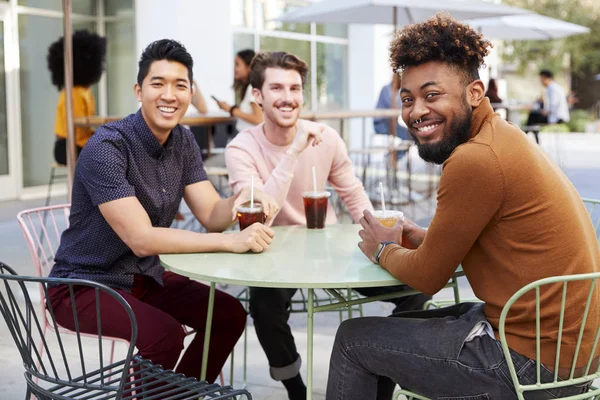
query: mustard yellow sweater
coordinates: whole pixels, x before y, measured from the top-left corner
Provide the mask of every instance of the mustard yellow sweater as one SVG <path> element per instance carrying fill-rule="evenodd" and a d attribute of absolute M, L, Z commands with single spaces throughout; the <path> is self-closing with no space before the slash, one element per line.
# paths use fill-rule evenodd
<path fill-rule="evenodd" d="M 95 100 L 91 89 L 85 87 L 77 86 L 73 88 L 73 105 L 74 117 L 83 117 L 95 115 Z M 56 113 L 54 131 L 57 137 L 67 138 L 66 123 L 66 96 L 64 88 L 60 93 Z M 92 128 L 79 127 L 75 128 L 76 145 L 82 148 L 94 132 Z"/>

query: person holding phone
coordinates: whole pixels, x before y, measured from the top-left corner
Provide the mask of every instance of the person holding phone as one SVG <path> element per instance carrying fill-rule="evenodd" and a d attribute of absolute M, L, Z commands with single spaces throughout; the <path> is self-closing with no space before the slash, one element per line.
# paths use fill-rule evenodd
<path fill-rule="evenodd" d="M 233 105 L 228 104 L 227 102 L 218 100 L 215 96 L 211 96 L 217 103 L 220 109 L 229 113 L 233 117 L 237 117 L 236 130 L 240 132 L 263 122 L 263 113 L 261 108 L 255 101 L 252 92 L 252 87 L 249 80 L 250 76 L 250 64 L 255 54 L 254 50 L 246 49 L 238 52 L 235 57 L 234 62 L 234 82 L 233 87 L 236 94 L 236 98 L 239 102 Z"/>

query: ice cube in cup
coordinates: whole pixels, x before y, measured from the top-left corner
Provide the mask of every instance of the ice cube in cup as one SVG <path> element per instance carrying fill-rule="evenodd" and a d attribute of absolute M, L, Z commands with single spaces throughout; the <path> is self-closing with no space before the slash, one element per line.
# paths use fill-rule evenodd
<path fill-rule="evenodd" d="M 398 220 L 404 220 L 403 212 L 394 210 L 386 210 L 385 212 L 382 210 L 377 210 L 372 213 L 379 221 L 383 225 L 387 227 L 394 227 Z"/>

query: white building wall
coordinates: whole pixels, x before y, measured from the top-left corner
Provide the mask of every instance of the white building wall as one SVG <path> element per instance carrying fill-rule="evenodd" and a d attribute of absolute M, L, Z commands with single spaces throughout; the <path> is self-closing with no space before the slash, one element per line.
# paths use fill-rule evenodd
<path fill-rule="evenodd" d="M 194 60 L 194 78 L 205 98 L 210 111 L 219 111 L 215 102 L 211 100 L 210 95 L 229 102 L 233 102 L 233 92 L 231 88 L 233 72 L 233 40 L 230 19 L 229 1 L 190 0 L 167 1 L 163 0 L 136 0 L 135 22 L 136 30 L 136 52 L 138 61 L 144 48 L 152 41 L 165 38 L 175 39 L 181 42 L 192 56 Z"/>

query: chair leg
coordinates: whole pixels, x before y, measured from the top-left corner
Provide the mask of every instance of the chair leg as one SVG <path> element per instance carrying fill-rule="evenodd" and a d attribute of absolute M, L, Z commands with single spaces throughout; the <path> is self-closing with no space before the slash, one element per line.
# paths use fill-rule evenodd
<path fill-rule="evenodd" d="M 51 167 L 50 179 L 49 180 L 47 195 L 45 205 L 45 207 L 48 207 L 50 203 L 51 193 L 53 183 L 55 176 L 55 167 Z"/>
<path fill-rule="evenodd" d="M 117 343 L 113 340 L 112 342 L 111 340 L 110 353 L 109 364 L 111 364 L 113 363 L 114 355 L 115 343 Z"/>

